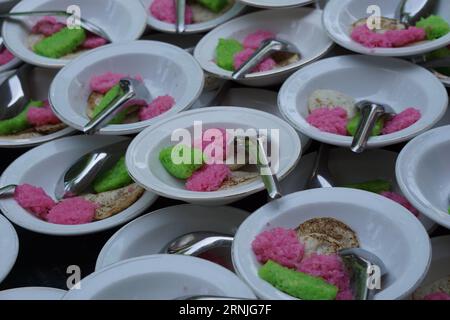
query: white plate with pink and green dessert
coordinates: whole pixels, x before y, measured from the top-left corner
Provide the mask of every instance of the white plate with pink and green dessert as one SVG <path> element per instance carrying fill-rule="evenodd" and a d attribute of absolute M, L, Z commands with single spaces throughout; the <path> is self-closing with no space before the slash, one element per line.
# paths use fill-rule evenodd
<path fill-rule="evenodd" d="M 386 198 L 370 192 L 344 188 L 322 188 L 295 193 L 269 203 L 252 214 L 240 227 L 234 239 L 232 250 L 233 254 L 233 262 L 238 274 L 254 291 L 259 298 L 271 300 L 353 300 L 354 296 L 350 281 L 350 272 L 338 254 L 341 249 L 360 248 L 377 255 L 386 267 L 387 274 L 380 279 L 380 289 L 375 292 L 374 300 L 394 300 L 408 297 L 420 284 L 426 275 L 431 258 L 431 249 L 429 237 L 422 225 L 406 208 Z"/>
<path fill-rule="evenodd" d="M 69 28 L 68 23 L 74 21 L 73 17 L 64 17 L 38 16 L 32 17 L 26 16 L 6 21 L 3 26 L 2 33 L 6 47 L 17 57 L 28 63 L 49 68 L 61 68 L 76 57 L 85 52 L 102 46 L 110 42 L 117 43 L 133 41 L 139 38 L 146 29 L 146 15 L 139 1 L 117 0 L 96 1 L 84 0 L 22 0 L 10 11 L 14 12 L 67 10 L 76 6 L 81 10 L 83 19 L 97 25 L 107 33 L 109 40 L 93 34 L 82 28 Z"/>
<path fill-rule="evenodd" d="M 120 142 L 125 142 L 127 138 L 119 137 L 95 136 L 74 136 L 46 143 L 29 151 L 14 161 L 5 171 L 0 180 L 0 186 L 18 185 L 12 193 L 0 199 L 0 210 L 14 223 L 24 228 L 34 232 L 52 235 L 69 236 L 93 233 L 111 228 L 129 221 L 149 208 L 156 200 L 157 196 L 136 185 L 127 172 L 124 156 L 118 155 L 118 159 L 96 177 L 89 188 L 77 195 L 68 195 L 61 199 L 57 199 L 57 189 L 67 171 L 82 156 L 103 147 Z"/>
<path fill-rule="evenodd" d="M 188 34 L 205 32 L 210 30 L 241 14 L 247 7 L 235 0 L 186 0 L 185 21 L 186 29 L 182 34 Z M 152 28 L 163 32 L 172 33 L 176 33 L 176 6 L 174 0 L 141 0 L 148 14 L 147 23 Z"/>
<path fill-rule="evenodd" d="M 433 127 L 444 115 L 448 106 L 448 97 L 445 87 L 430 71 L 409 62 L 392 58 L 355 55 L 349 55 L 329 58 L 314 63 L 298 71 L 285 82 L 279 93 L 278 103 L 281 113 L 296 129 L 316 140 L 337 146 L 350 147 L 362 115 L 356 107 L 357 102 L 366 100 L 389 105 L 395 112 L 394 116 L 380 118 L 375 125 L 367 144 L 368 148 L 377 148 L 407 141 Z"/>
<path fill-rule="evenodd" d="M 152 97 L 152 101 L 140 101 L 123 109 L 103 128 L 98 133 L 107 135 L 130 134 L 137 133 L 165 118 L 190 108 L 201 94 L 204 83 L 204 74 L 199 65 L 189 53 L 178 47 L 161 42 L 153 41 L 136 41 L 124 44 L 114 44 L 108 45 L 86 54 L 73 61 L 62 69 L 57 75 L 51 85 L 49 97 L 54 111 L 65 123 L 74 128 L 81 130 L 94 117 L 107 107 L 118 97 L 123 93 L 118 83 L 122 78 L 131 77 L 143 82 Z"/>
<path fill-rule="evenodd" d="M 450 3 L 444 0 L 438 0 L 430 12 L 411 26 L 400 23 L 395 15 L 401 1 L 381 0 L 330 0 L 324 9 L 323 22 L 330 37 L 338 44 L 348 49 L 362 54 L 382 56 L 412 56 L 427 53 L 450 45 Z M 382 18 L 377 20 L 378 15 Z"/>
<path fill-rule="evenodd" d="M 2 253 L 2 258 L 0 261 L 0 283 L 4 280 L 9 273 L 13 267 L 17 258 L 19 250 L 19 240 L 16 232 L 12 224 L 2 215 L 0 215 L 0 235 L 1 233 L 0 242 L 0 250 Z"/>
<path fill-rule="evenodd" d="M 204 70 L 218 77 L 230 80 L 234 71 L 242 65 L 260 45 L 262 41 L 272 38 L 288 41 L 295 46 L 297 52 L 276 52 L 261 62 L 254 70 L 238 82 L 253 86 L 266 86 L 280 83 L 296 70 L 308 63 L 320 58 L 334 45 L 323 30 L 321 22 L 322 11 L 309 8 L 296 8 L 283 10 L 265 10 L 249 14 L 232 20 L 218 27 L 207 34 L 196 47 L 194 55 Z"/>

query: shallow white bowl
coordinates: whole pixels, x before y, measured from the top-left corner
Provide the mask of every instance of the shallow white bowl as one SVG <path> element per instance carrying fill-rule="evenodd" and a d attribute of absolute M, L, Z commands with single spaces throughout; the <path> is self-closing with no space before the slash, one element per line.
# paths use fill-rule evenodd
<path fill-rule="evenodd" d="M 322 11 L 309 8 L 296 8 L 294 9 L 266 10 L 253 13 L 234 19 L 218 27 L 206 35 L 199 43 L 196 47 L 194 54 L 195 58 L 199 61 L 203 69 L 218 77 L 230 80 L 232 72 L 221 68 L 214 62 L 215 56 L 215 50 L 220 38 L 234 38 L 242 42 L 247 35 L 260 29 L 268 30 L 274 32 L 281 39 L 286 39 L 295 45 L 302 55 L 301 59 L 297 62 L 284 67 L 268 71 L 248 74 L 243 80 L 238 81 L 239 83 L 252 86 L 265 86 L 279 84 L 296 70 L 308 63 L 321 57 L 331 48 L 333 44 L 324 31 L 321 22 L 321 15 Z"/>
<path fill-rule="evenodd" d="M 422 114 L 421 119 L 410 127 L 396 133 L 369 138 L 368 148 L 377 148 L 406 141 L 431 128 L 443 117 L 448 106 L 448 96 L 445 88 L 439 80 L 429 71 L 413 64 L 399 59 L 356 55 L 347 55 L 325 59 L 314 63 L 298 71 L 285 82 L 280 90 L 278 102 L 281 113 L 295 128 L 313 139 L 330 144 L 350 148 L 353 138 L 349 136 L 342 136 L 324 132 L 310 125 L 306 120 L 309 114 L 308 105 L 308 98 L 317 89 L 330 89 L 342 92 L 354 98 L 358 101 L 369 100 L 390 105 L 397 113 L 409 107 L 418 108 Z"/>
<path fill-rule="evenodd" d="M 398 153 L 386 150 L 379 149 L 369 150 L 361 154 L 356 154 L 347 149 L 335 148 L 330 151 L 328 165 L 336 186 L 343 186 L 349 184 L 358 183 L 380 179 L 386 180 L 392 182 L 392 191 L 402 195 L 402 193 L 397 183 L 395 173 L 395 167 Z M 316 151 L 303 156 L 300 160 L 297 166 L 289 176 L 281 182 L 281 186 L 283 194 L 290 194 L 296 192 L 305 190 L 307 182 L 313 170 L 316 155 Z M 437 225 L 425 215 L 421 214 L 419 219 L 429 233 L 431 233 L 436 229 Z"/>
<path fill-rule="evenodd" d="M 251 290 L 232 272 L 215 264 L 202 259 L 178 255 L 151 255 L 122 261 L 95 272 L 82 280 L 80 290 L 71 290 L 64 296 L 63 300 L 134 300 L 159 299 L 171 300 L 190 295 L 208 295 L 254 299 L 255 297 Z"/>
<path fill-rule="evenodd" d="M 34 67 L 29 75 L 30 83 L 31 99 L 42 101 L 48 99 L 49 88 L 51 83 L 57 72 L 56 70 L 38 67 Z M 12 139 L 0 137 L 0 147 L 10 148 L 23 147 L 31 147 L 69 135 L 76 131 L 72 128 L 68 127 L 66 128 L 45 136 L 22 139 Z M 13 71 L 2 74 L 5 75 L 10 75 Z M 0 79 L 0 83 L 2 83 L 4 79 Z"/>
<path fill-rule="evenodd" d="M 161 95 L 169 94 L 175 99 L 176 103 L 168 112 L 149 120 L 128 124 L 108 125 L 100 130 L 99 134 L 113 135 L 134 134 L 170 116 L 189 108 L 201 94 L 204 81 L 203 71 L 193 57 L 183 49 L 165 43 L 153 41 L 136 41 L 122 44 L 113 44 L 99 48 L 86 54 L 71 62 L 58 73 L 51 86 L 49 97 L 54 111 L 63 121 L 72 127 L 81 130 L 89 121 L 86 111 L 88 98 L 91 93 L 89 82 L 92 76 L 108 72 L 128 74 L 132 76 L 141 75 L 146 86 L 154 98 Z"/>
<path fill-rule="evenodd" d="M 38 287 L 22 287 L 24 288 L 19 288 L 1 291 L 0 292 L 0 300 L 17 300 L 21 301 L 30 300 L 42 300 L 40 301 L 49 300 L 49 301 L 56 300 L 61 300 L 64 295 L 66 291 L 59 289 L 54 288 Z"/>
<path fill-rule="evenodd" d="M 146 14 L 142 11 L 142 6 L 138 1 L 120 0 L 106 0 L 102 1 L 80 0 L 22 0 L 10 11 L 14 12 L 18 12 L 44 10 L 61 10 L 66 11 L 69 6 L 76 5 L 80 7 L 82 17 L 87 20 L 102 27 L 114 43 L 128 42 L 139 38 L 145 30 L 146 26 Z M 44 67 L 53 68 L 60 68 L 70 62 L 70 59 L 56 59 L 44 57 L 36 54 L 30 49 L 27 40 L 33 25 L 42 17 L 22 17 L 24 18 L 6 21 L 3 26 L 2 33 L 4 38 L 5 44 L 12 53 L 19 58 L 28 63 Z"/>
<path fill-rule="evenodd" d="M 350 36 L 353 23 L 362 18 L 370 16 L 366 12 L 370 5 L 378 5 L 381 9 L 381 15 L 385 17 L 393 18 L 400 1 L 384 0 L 330 0 L 324 9 L 323 20 L 323 24 L 329 35 L 336 43 L 352 51 L 368 55 L 389 56 L 409 56 L 421 54 L 432 51 L 450 44 L 450 34 L 433 41 L 429 41 L 398 48 L 368 48 L 352 40 Z M 445 19 L 450 22 L 450 2 L 445 0 L 437 0 L 438 5 L 435 13 L 441 16 Z"/>
<path fill-rule="evenodd" d="M 427 286 L 437 281 L 450 275 L 450 250 L 449 252 L 450 244 L 450 236 L 442 236 L 431 239 L 432 253 L 432 258 L 430 267 L 428 272 L 425 278 L 421 284 L 421 286 Z"/>
<path fill-rule="evenodd" d="M 277 99 L 278 95 L 276 91 L 252 88 L 231 88 L 222 98 L 218 103 L 219 105 L 238 106 L 258 110 L 272 114 L 282 119 L 283 118 L 277 106 Z M 311 140 L 309 137 L 299 132 L 303 152 L 309 147 Z"/>
<path fill-rule="evenodd" d="M 218 207 L 213 210 L 209 207 L 205 207 L 185 204 L 160 209 L 138 218 L 123 227 L 111 237 L 102 249 L 97 259 L 96 270 L 99 270 L 107 266 L 120 261 L 128 259 L 142 256 L 162 253 L 162 250 L 172 241 L 181 236 L 193 232 L 208 231 L 233 236 L 237 230 L 239 226 L 251 213 L 242 210 L 230 207 Z"/>
<path fill-rule="evenodd" d="M 309 4 L 315 1 L 313 0 L 238 0 L 241 2 L 245 4 L 250 6 L 270 9 L 279 8 L 289 8 L 301 6 Z"/>
<path fill-rule="evenodd" d="M 19 249 L 19 240 L 16 232 L 14 228 L 10 222 L 2 215 L 0 215 L 0 250 L 2 258 L 0 260 L 0 283 L 4 280 L 9 273 L 13 267 L 17 258 Z"/>
<path fill-rule="evenodd" d="M 66 170 L 82 155 L 107 145 L 126 140 L 122 137 L 92 136 L 74 136 L 50 142 L 35 148 L 15 160 L 5 171 L 0 180 L 1 186 L 26 183 L 43 188 L 50 196 L 54 198 L 55 189 L 59 179 Z M 61 225 L 49 223 L 39 219 L 18 205 L 12 197 L 5 197 L 0 200 L 0 210 L 14 223 L 24 228 L 34 232 L 52 235 L 69 236 L 93 233 L 105 230 L 125 223 L 138 216 L 150 207 L 158 197 L 147 191 L 138 201 L 122 212 L 104 220 L 81 225 Z"/>
<path fill-rule="evenodd" d="M 182 34 L 189 34 L 205 32 L 210 30 L 241 14 L 246 8 L 244 5 L 236 1 L 234 5 L 222 15 L 214 19 L 200 23 L 186 24 L 186 31 Z M 145 12 L 148 14 L 147 21 L 148 26 L 154 29 L 158 30 L 162 32 L 172 33 L 176 33 L 176 29 L 175 24 L 171 24 L 157 19 L 151 14 L 149 9 L 154 0 L 140 0 L 145 8 Z"/>
<path fill-rule="evenodd" d="M 289 195 L 279 200 L 269 203 L 252 214 L 240 227 L 235 237 L 232 250 L 234 266 L 241 278 L 248 283 L 259 298 L 266 299 L 295 299 L 278 290 L 268 283 L 258 277 L 257 271 L 261 266 L 252 251 L 251 244 L 255 237 L 263 231 L 276 227 L 296 228 L 302 223 L 312 218 L 325 217 L 332 217 L 349 225 L 358 235 L 361 247 L 377 255 L 385 264 L 389 274 L 383 281 L 381 291 L 376 294 L 375 300 L 389 300 L 400 299 L 412 293 L 422 281 L 428 269 L 431 257 L 431 249 L 429 237 L 422 225 L 407 209 L 381 196 L 367 192 L 357 190 L 341 188 L 325 188 L 305 191 Z"/>
<path fill-rule="evenodd" d="M 449 160 L 450 156 L 450 126 L 444 126 L 427 132 L 408 143 L 402 151 L 397 161 L 396 169 L 397 179 L 402 190 L 405 195 L 412 204 L 431 219 L 443 226 L 450 229 L 450 214 L 447 212 L 450 205 L 450 164 Z"/>
<path fill-rule="evenodd" d="M 287 176 L 295 166 L 301 154 L 301 145 L 299 137 L 295 130 L 284 121 L 273 115 L 263 112 L 245 108 L 229 107 L 211 107 L 188 111 L 170 118 L 146 129 L 137 136 L 130 145 L 127 152 L 126 161 L 129 172 L 133 179 L 145 188 L 168 198 L 181 200 L 191 203 L 202 205 L 224 205 L 239 200 L 264 189 L 264 184 L 260 179 L 222 191 L 210 192 L 194 192 L 185 189 L 185 182 L 172 177 L 164 168 L 159 161 L 159 152 L 165 147 L 176 145 L 178 141 L 171 141 L 171 136 L 174 131 L 181 128 L 190 130 L 192 135 L 192 129 L 195 121 L 203 121 L 203 129 L 221 127 L 227 129 L 267 129 L 269 134 L 271 129 L 279 130 L 279 169 L 277 175 L 280 180 Z"/>

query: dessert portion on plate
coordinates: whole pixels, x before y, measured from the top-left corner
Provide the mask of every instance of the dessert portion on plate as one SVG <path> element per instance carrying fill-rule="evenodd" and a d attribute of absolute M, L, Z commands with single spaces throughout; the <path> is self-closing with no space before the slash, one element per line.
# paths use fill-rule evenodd
<path fill-rule="evenodd" d="M 431 284 L 427 286 L 421 287 L 414 292 L 413 297 L 414 300 L 450 300 L 450 275 L 448 276 L 436 281 Z"/>
<path fill-rule="evenodd" d="M 190 191 L 199 192 L 212 192 L 227 189 L 255 181 L 259 175 L 257 171 L 253 170 L 245 164 L 240 165 L 235 163 L 235 154 L 231 152 L 230 144 L 234 143 L 234 139 L 224 128 L 213 128 L 203 132 L 201 140 L 195 141 L 192 146 L 181 144 L 164 148 L 160 151 L 159 158 L 160 162 L 166 171 L 172 176 L 178 179 L 185 181 L 185 188 Z M 232 161 L 226 161 L 232 156 Z"/>
<path fill-rule="evenodd" d="M 304 300 L 353 300 L 354 296 L 350 284 L 350 275 L 344 263 L 338 254 L 340 250 L 351 248 L 359 248 L 360 244 L 356 233 L 349 226 L 338 220 L 328 217 L 311 219 L 303 223 L 296 229 L 275 228 L 267 230 L 257 235 L 252 244 L 252 249 L 258 262 L 263 265 L 258 271 L 259 276 L 279 290 L 293 297 Z"/>
<path fill-rule="evenodd" d="M 392 184 L 390 181 L 379 179 L 380 180 L 365 181 L 365 182 L 349 184 L 343 186 L 343 187 L 357 189 L 375 193 L 379 194 L 401 205 L 407 209 L 418 218 L 420 216 L 420 212 L 402 195 L 392 191 Z"/>
<path fill-rule="evenodd" d="M 77 196 L 70 197 L 70 195 L 60 201 L 55 201 L 41 188 L 26 184 L 19 185 L 16 189 L 14 194 L 14 198 L 19 205 L 41 220 L 54 224 L 69 225 L 77 225 L 89 223 L 106 219 L 115 215 L 123 211 L 135 203 L 144 194 L 144 189 L 135 184 L 128 174 L 124 156 L 115 163 L 113 167 L 99 175 L 94 181 L 92 185 L 92 193 L 87 193 Z"/>
<path fill-rule="evenodd" d="M 380 28 L 370 28 L 368 24 L 368 19 L 364 18 L 357 21 L 352 25 L 351 36 L 352 39 L 366 47 L 373 48 L 391 48 L 402 47 L 426 41 L 430 41 L 438 39 L 444 36 L 450 32 L 450 25 L 444 18 L 431 14 L 428 18 L 423 18 L 417 22 L 415 26 L 407 26 L 395 19 L 381 17 Z"/>
<path fill-rule="evenodd" d="M 0 49 L 0 66 L 2 66 L 8 63 L 15 58 L 13 54 L 5 47 L 4 47 Z"/>
<path fill-rule="evenodd" d="M 234 71 L 240 68 L 243 63 L 247 61 L 260 46 L 263 41 L 276 38 L 276 36 L 273 32 L 266 30 L 258 30 L 247 35 L 244 39 L 242 43 L 234 38 L 224 39 L 219 39 L 216 49 L 216 59 L 215 61 L 220 68 L 230 71 Z M 259 63 L 252 72 L 263 72 L 272 70 L 276 68 L 281 68 L 301 60 L 298 54 L 286 52 L 278 52 L 273 54 Z"/>
<path fill-rule="evenodd" d="M 91 94 L 89 95 L 87 109 L 87 114 L 90 119 L 94 118 L 113 103 L 118 98 L 124 93 L 119 85 L 119 81 L 123 78 L 129 77 L 127 75 L 108 72 L 104 74 L 93 76 L 90 81 Z M 170 110 L 175 104 L 175 99 L 168 95 L 156 97 L 153 101 L 134 101 L 123 107 L 121 111 L 110 121 L 110 124 L 125 124 L 148 120 L 156 117 Z M 143 81 L 142 77 L 138 75 L 135 78 L 140 81 Z"/>
<path fill-rule="evenodd" d="M 32 28 L 31 33 L 28 39 L 28 46 L 37 54 L 49 58 L 58 59 L 62 58 L 67 59 L 73 58 L 87 50 L 93 49 L 104 45 L 108 43 L 106 39 L 91 33 L 82 28 L 69 28 L 65 23 L 59 22 L 55 17 L 46 16 L 37 22 Z"/>
<path fill-rule="evenodd" d="M 234 0 L 188 0 L 186 4 L 185 19 L 185 23 L 188 24 L 200 23 L 212 20 L 220 16 L 231 8 L 235 2 Z M 149 11 L 152 16 L 161 21 L 173 24 L 176 24 L 176 5 L 175 0 L 154 0 L 150 6 Z"/>
<path fill-rule="evenodd" d="M 0 121 L 0 138 L 5 139 L 26 139 L 48 135 L 66 128 L 66 126 L 53 112 L 49 104 L 48 99 L 44 101 L 30 101 L 23 111 L 14 117 Z"/>
<path fill-rule="evenodd" d="M 308 105 L 309 115 L 305 118 L 309 124 L 324 132 L 346 136 L 353 136 L 355 135 L 361 121 L 361 115 L 359 111 L 356 107 L 356 101 L 355 99 L 340 92 L 332 90 L 324 89 L 313 91 L 308 100 Z M 401 112 L 387 119 L 381 117 L 376 123 L 372 132 L 372 136 L 387 135 L 403 130 L 411 126 L 421 119 L 421 111 L 411 107 L 405 109 Z"/>

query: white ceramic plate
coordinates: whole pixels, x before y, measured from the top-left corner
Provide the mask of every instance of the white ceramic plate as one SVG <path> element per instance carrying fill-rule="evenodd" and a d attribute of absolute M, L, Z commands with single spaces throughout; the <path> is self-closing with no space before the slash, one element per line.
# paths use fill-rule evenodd
<path fill-rule="evenodd" d="M 70 290 L 64 297 L 65 300 L 116 300 L 127 299 L 134 300 L 159 299 L 171 300 L 190 295 L 209 295 L 255 299 L 253 293 L 237 276 L 230 271 L 213 263 L 198 258 L 175 255 L 151 255 L 122 261 L 95 272 L 81 281 L 81 290 Z"/>
<path fill-rule="evenodd" d="M 392 191 L 402 195 L 402 193 L 397 183 L 395 173 L 395 167 L 398 153 L 385 150 L 369 150 L 361 154 L 356 154 L 346 149 L 337 148 L 330 150 L 329 161 L 329 169 L 332 175 L 336 186 L 343 186 L 349 184 L 371 181 L 379 179 L 390 181 L 392 184 Z M 293 172 L 285 179 L 281 183 L 282 190 L 283 194 L 290 194 L 296 192 L 305 190 L 307 182 L 312 172 L 316 156 L 315 151 L 302 157 Z M 429 233 L 433 232 L 437 226 L 433 221 L 423 214 L 421 214 L 419 219 Z"/>
<path fill-rule="evenodd" d="M 211 208 L 185 204 L 165 208 L 152 212 L 133 221 L 123 227 L 111 237 L 102 249 L 97 259 L 96 268 L 97 271 L 107 266 L 123 260 L 147 255 L 158 254 L 172 241 L 179 237 L 191 232 L 209 231 L 232 236 L 237 230 L 239 226 L 251 213 L 242 210 L 230 207 L 217 207 L 211 210 Z"/>
<path fill-rule="evenodd" d="M 61 300 L 64 295 L 66 291 L 60 289 L 40 287 L 26 287 L 22 288 L 19 288 L 1 291 L 0 292 L 0 300 L 17 300 L 21 301 L 28 300 L 42 300 L 40 301 L 48 300 L 52 301 L 53 300 Z"/>
<path fill-rule="evenodd" d="M 245 88 L 231 88 L 219 102 L 220 105 L 239 106 L 258 110 L 272 114 L 282 119 L 283 118 L 277 106 L 277 98 L 278 94 L 274 91 L 261 89 Z M 310 138 L 299 132 L 303 153 L 308 148 L 311 142 Z"/>
<path fill-rule="evenodd" d="M 17 258 L 19 249 L 19 240 L 16 231 L 12 225 L 4 216 L 0 214 L 0 250 L 1 254 L 0 265 L 0 283 L 4 280 L 9 273 L 13 267 Z"/>
<path fill-rule="evenodd" d="M 26 183 L 43 188 L 50 196 L 54 197 L 55 189 L 58 181 L 62 174 L 82 155 L 107 145 L 124 140 L 126 138 L 99 136 L 74 136 L 50 142 L 35 148 L 15 160 L 5 171 L 0 180 L 0 185 L 19 184 Z M 12 197 L 0 199 L 0 210 L 14 223 L 26 229 L 43 234 L 67 236 L 87 234 L 102 231 L 126 223 L 141 214 L 151 206 L 158 197 L 154 194 L 147 192 L 131 206 L 117 215 L 104 220 L 81 225 L 62 225 L 52 224 L 41 220 L 34 216 L 26 210 L 20 207 Z"/>
<path fill-rule="evenodd" d="M 201 94 L 204 81 L 203 71 L 195 60 L 190 54 L 178 47 L 161 42 L 151 41 L 137 41 L 124 44 L 113 44 L 99 48 L 76 59 L 61 70 L 57 75 L 51 86 L 49 97 L 55 112 L 64 122 L 80 131 L 88 123 L 89 119 L 86 114 L 88 97 L 91 93 L 89 82 L 92 76 L 109 72 L 127 74 L 131 76 L 141 75 L 147 88 L 154 97 L 169 94 L 175 99 L 176 103 L 168 112 L 149 120 L 129 124 L 113 125 L 108 125 L 100 130 L 99 134 L 115 135 L 134 134 L 170 116 L 189 108 Z"/>
<path fill-rule="evenodd" d="M 40 68 L 39 66 L 31 70 L 29 80 L 30 78 L 30 83 L 31 99 L 36 100 L 47 100 L 50 85 L 57 72 L 56 70 Z M 0 137 L 0 147 L 14 148 L 17 147 L 31 147 L 69 135 L 75 132 L 75 130 L 69 127 L 62 130 L 60 130 L 51 134 L 45 135 L 39 137 L 16 139 L 4 137 Z M 4 74 L 10 74 L 15 71 L 11 71 Z M 2 84 L 3 79 L 0 82 Z"/>
<path fill-rule="evenodd" d="M 448 106 L 448 96 L 444 86 L 432 73 L 425 69 L 408 62 L 399 59 L 353 55 L 346 55 L 322 60 L 305 67 L 294 74 L 283 85 L 279 93 L 278 105 L 283 116 L 297 129 L 313 139 L 330 144 L 350 148 L 353 138 L 349 136 L 342 136 L 324 132 L 310 125 L 306 120 L 309 114 L 308 105 L 308 98 L 317 89 L 330 89 L 342 92 L 354 98 L 358 101 L 369 100 L 390 105 L 397 113 L 409 107 L 418 108 L 422 114 L 421 119 L 410 127 L 396 133 L 370 138 L 368 142 L 368 148 L 377 148 L 406 141 L 431 128 L 443 117 Z"/>
<path fill-rule="evenodd" d="M 432 251 L 432 258 L 430 267 L 427 275 L 424 280 L 421 284 L 421 286 L 427 286 L 445 277 L 449 276 L 450 272 L 450 250 L 449 252 L 450 244 L 450 236 L 442 236 L 431 239 Z"/>
<path fill-rule="evenodd" d="M 128 169 L 134 180 L 147 189 L 166 197 L 202 205 L 222 205 L 234 202 L 264 189 L 264 185 L 260 179 L 222 191 L 210 192 L 196 192 L 185 190 L 184 181 L 174 178 L 164 169 L 159 160 L 159 153 L 162 148 L 177 144 L 177 141 L 171 141 L 171 134 L 179 128 L 192 130 L 195 121 L 202 121 L 204 129 L 215 127 L 221 127 L 227 129 L 267 129 L 269 136 L 272 129 L 279 130 L 279 150 L 279 169 L 277 175 L 280 180 L 287 176 L 295 166 L 301 154 L 301 145 L 299 137 L 295 130 L 284 121 L 273 115 L 263 112 L 245 108 L 229 107 L 212 107 L 189 111 L 166 120 L 145 130 L 136 137 L 128 148 L 126 159 Z M 277 142 L 273 146 L 277 148 Z"/>
<path fill-rule="evenodd" d="M 289 8 L 301 6 L 309 4 L 315 1 L 313 0 L 238 0 L 241 2 L 245 4 L 250 6 L 270 9 L 279 8 Z"/>
<path fill-rule="evenodd" d="M 429 131 L 416 138 L 406 145 L 401 152 L 397 161 L 396 170 L 397 179 L 403 192 L 408 199 L 415 207 L 437 223 L 445 227 L 450 229 L 450 215 L 448 211 L 450 204 L 450 163 L 448 160 L 450 157 L 450 126 L 443 126 Z"/>
<path fill-rule="evenodd" d="M 139 38 L 145 30 L 146 26 L 146 15 L 143 11 L 142 5 L 137 1 L 121 0 L 106 0 L 102 1 L 80 0 L 22 0 L 10 11 L 17 12 L 44 10 L 61 10 L 66 11 L 69 6 L 76 5 L 80 7 L 82 17 L 87 20 L 103 28 L 114 43 L 128 42 Z M 60 68 L 70 62 L 70 59 L 54 59 L 41 56 L 34 53 L 30 48 L 28 44 L 28 39 L 32 26 L 42 17 L 23 17 L 20 24 L 15 21 L 6 21 L 3 26 L 2 32 L 6 46 L 15 56 L 28 63 L 44 67 L 53 68 Z"/>
<path fill-rule="evenodd" d="M 249 74 L 243 80 L 237 81 L 240 83 L 253 86 L 265 86 L 279 84 L 296 70 L 308 63 L 317 59 L 326 54 L 333 44 L 324 31 L 321 22 L 321 15 L 322 11 L 309 8 L 294 8 L 296 9 L 266 10 L 253 13 L 234 19 L 218 27 L 209 33 L 200 41 L 195 50 L 194 55 L 201 65 L 203 69 L 218 77 L 226 79 L 231 79 L 232 72 L 221 68 L 214 62 L 216 47 L 220 38 L 234 38 L 241 42 L 247 35 L 260 29 L 267 30 L 274 32 L 278 38 L 287 40 L 294 44 L 301 53 L 301 59 L 297 62 L 284 67 L 268 71 Z"/>
<path fill-rule="evenodd" d="M 381 10 L 381 15 L 385 17 L 393 18 L 400 1 L 384 0 L 330 0 L 324 9 L 323 20 L 323 24 L 329 35 L 336 43 L 352 51 L 357 52 L 362 54 L 384 56 L 411 56 L 421 54 L 432 51 L 450 44 L 450 34 L 433 41 L 429 41 L 398 48 L 368 48 L 352 40 L 350 36 L 351 34 L 352 24 L 358 20 L 370 16 L 367 12 L 369 6 L 374 5 L 378 5 Z M 450 2 L 445 0 L 438 0 L 435 14 L 439 15 L 450 22 Z"/>
<path fill-rule="evenodd" d="M 248 283 L 259 298 L 266 299 L 295 299 L 279 291 L 271 285 L 258 277 L 257 271 L 261 266 L 257 261 L 251 248 L 251 244 L 255 237 L 263 231 L 275 227 L 296 228 L 302 223 L 310 219 L 320 217 L 332 217 L 349 225 L 357 234 L 361 243 L 361 247 L 377 255 L 385 264 L 389 273 L 382 283 L 382 290 L 374 296 L 376 300 L 393 300 L 402 298 L 410 295 L 422 281 L 428 269 L 431 257 L 431 249 L 429 237 L 422 225 L 407 209 L 381 196 L 367 192 L 357 190 L 340 188 L 326 188 L 305 191 L 289 195 L 279 200 L 270 203 L 253 213 L 240 227 L 235 237 L 232 250 L 234 266 L 241 278 Z"/>
<path fill-rule="evenodd" d="M 187 24 L 184 34 L 188 34 L 205 32 L 210 30 L 241 14 L 246 8 L 244 5 L 236 1 L 234 5 L 223 14 L 211 20 L 199 23 Z M 145 12 L 148 14 L 147 20 L 147 24 L 152 28 L 158 30 L 162 32 L 172 33 L 176 33 L 175 24 L 171 24 L 157 19 L 151 15 L 149 9 L 154 0 L 140 0 L 145 8 Z"/>

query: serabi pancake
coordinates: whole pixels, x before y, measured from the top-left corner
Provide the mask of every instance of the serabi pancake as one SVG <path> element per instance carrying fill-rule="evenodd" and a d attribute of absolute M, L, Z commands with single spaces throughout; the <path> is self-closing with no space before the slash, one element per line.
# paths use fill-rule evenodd
<path fill-rule="evenodd" d="M 302 223 L 297 229 L 298 238 L 305 244 L 305 251 L 307 256 L 313 253 L 324 254 L 334 254 L 343 249 L 350 248 L 356 248 L 360 246 L 358 238 L 355 232 L 350 227 L 338 220 L 331 218 L 315 218 Z"/>
<path fill-rule="evenodd" d="M 137 201 L 143 194 L 145 190 L 141 187 L 136 184 L 133 184 L 119 189 L 101 193 L 99 194 L 88 194 L 83 196 L 83 198 L 92 202 L 96 203 L 99 207 L 96 212 L 95 220 L 102 220 L 110 217 L 116 214 L 121 212 L 129 207 Z"/>
<path fill-rule="evenodd" d="M 413 299 L 416 300 L 423 300 L 425 296 L 429 295 L 429 294 L 441 292 L 446 293 L 450 295 L 450 275 L 434 282 L 429 285 L 421 287 L 414 292 L 413 295 Z"/>

